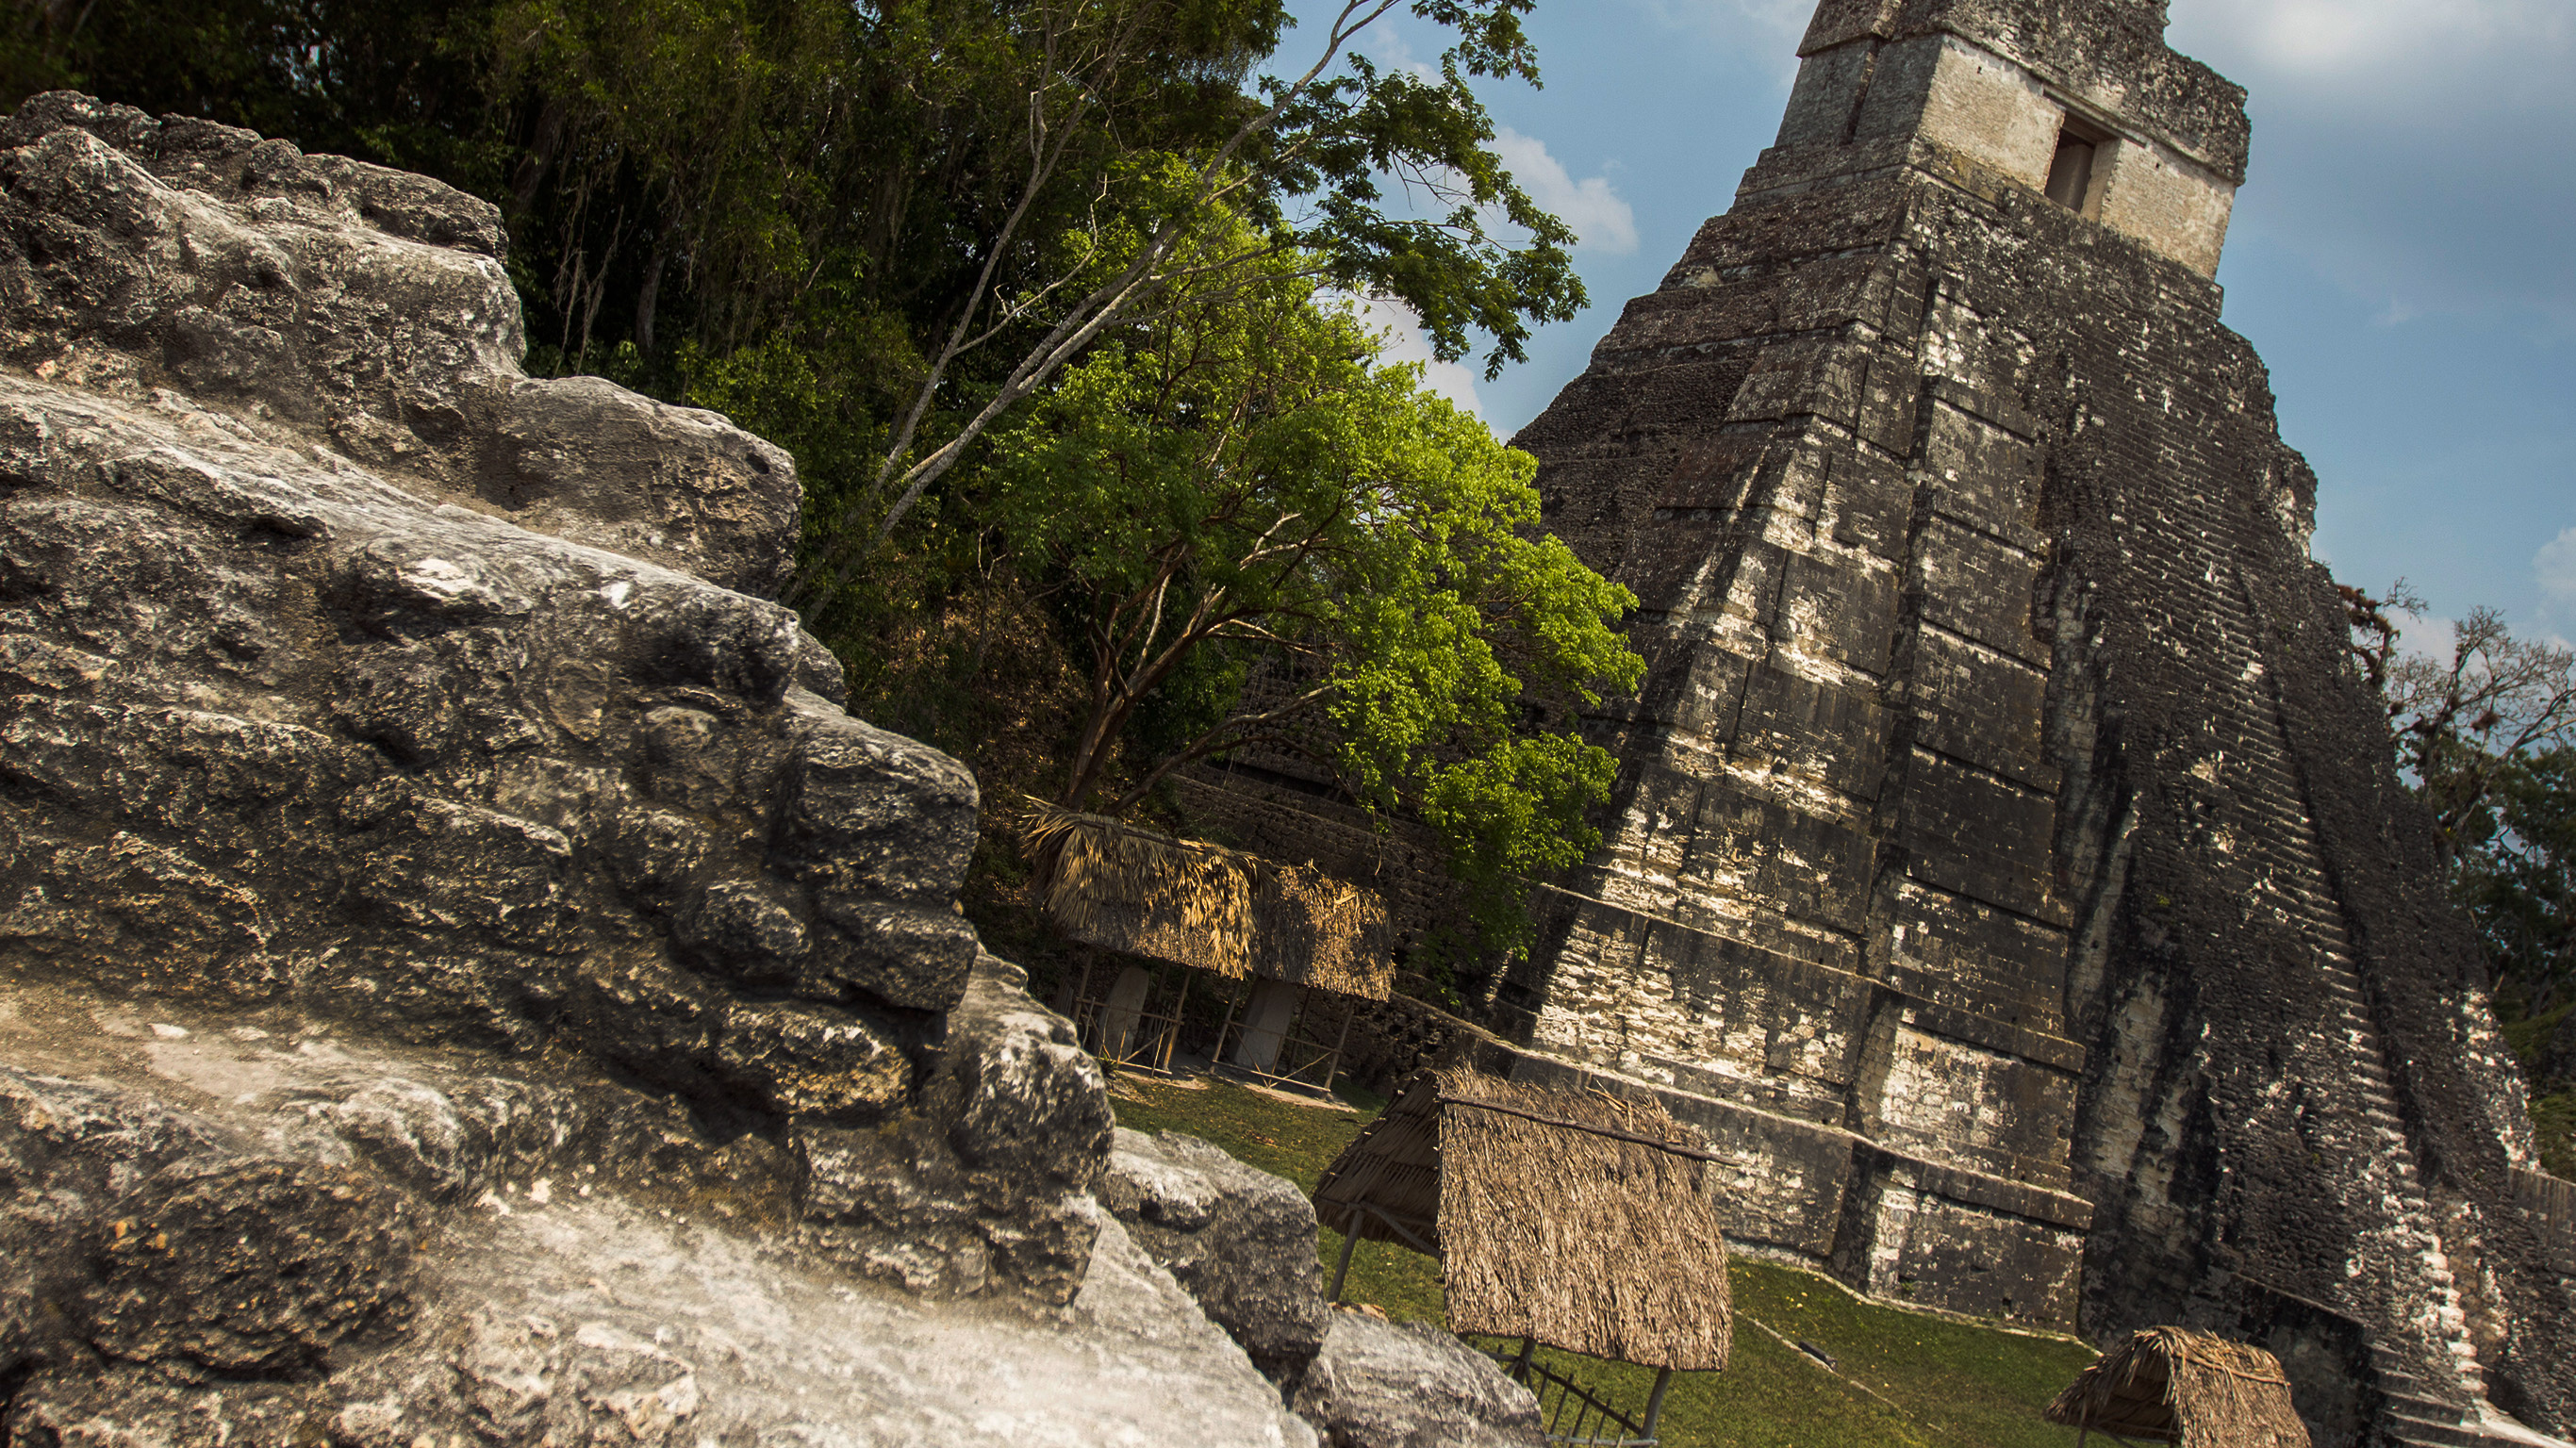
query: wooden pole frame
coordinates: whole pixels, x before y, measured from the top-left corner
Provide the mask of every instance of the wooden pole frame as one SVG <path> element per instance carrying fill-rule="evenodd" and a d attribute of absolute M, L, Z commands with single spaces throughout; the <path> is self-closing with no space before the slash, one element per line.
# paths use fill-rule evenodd
<path fill-rule="evenodd" d="M 1084 949 L 1081 953 L 1081 969 L 1075 989 L 1070 1014 L 1076 1026 L 1078 1043 L 1086 1033 L 1097 1034 L 1087 1029 L 1096 1026 L 1096 1011 L 1092 1015 L 1092 1019 L 1086 1020 L 1084 1008 L 1088 1001 L 1088 992 L 1094 957 L 1092 950 Z"/>
<path fill-rule="evenodd" d="M 1342 1057 L 1351 1027 L 1358 1011 L 1359 1002 L 1357 997 L 1345 997 L 1346 1008 L 1340 1031 L 1327 1065 L 1323 1091 L 1326 1096 L 1331 1096 L 1334 1084 L 1338 1077 Z"/>
<path fill-rule="evenodd" d="M 1177 1048 L 1177 1043 L 1184 1021 L 1192 979 L 1196 973 L 1194 969 L 1184 966 L 1181 970 L 1180 986 L 1158 1061 L 1158 1069 L 1168 1075 L 1171 1070 L 1171 1063 Z"/>
<path fill-rule="evenodd" d="M 1641 1427 L 1642 1436 L 1649 1440 L 1657 1440 L 1657 1427 L 1666 1396 L 1674 1377 L 1674 1370 L 1668 1366 L 1658 1370 Z"/>
<path fill-rule="evenodd" d="M 1224 1062 L 1228 1037 L 1232 1033 L 1235 1017 L 1238 1011 L 1247 1001 L 1252 988 L 1252 977 L 1245 977 L 1243 991 L 1229 993 L 1227 1010 L 1212 1052 L 1210 1063 L 1212 1070 Z"/>
<path fill-rule="evenodd" d="M 1328 1304 L 1338 1304 L 1341 1300 L 1347 1273 L 1360 1238 L 1354 1222 L 1354 1229 L 1346 1234 L 1341 1248 L 1327 1297 Z"/>

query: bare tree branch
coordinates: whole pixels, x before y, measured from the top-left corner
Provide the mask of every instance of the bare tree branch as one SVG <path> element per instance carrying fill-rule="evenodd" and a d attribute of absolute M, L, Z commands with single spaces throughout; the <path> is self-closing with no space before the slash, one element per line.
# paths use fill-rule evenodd
<path fill-rule="evenodd" d="M 2355 629 L 2354 651 L 2366 678 L 2378 684 L 2398 740 L 2400 761 L 2434 811 L 2447 849 L 2455 855 L 2467 831 L 2491 806 L 2497 786 L 2514 757 L 2576 743 L 2576 651 L 2515 637 L 2497 609 L 2476 607 L 2459 623 L 2448 657 L 2400 650 L 2389 610 L 2416 613 L 2424 606 L 2400 583 L 2385 601 L 2350 593 L 2345 601 Z"/>
<path fill-rule="evenodd" d="M 879 466 L 876 479 L 838 523 L 846 537 L 888 486 L 903 485 L 865 546 L 843 541 L 798 575 L 785 595 L 791 604 L 806 604 L 845 585 L 864 557 L 883 545 L 898 522 L 1001 415 L 1039 389 L 1133 305 L 1199 268 L 1170 269 L 1165 266 L 1190 230 L 1189 224 L 1250 181 L 1233 171 L 1235 159 L 1253 139 L 1268 132 L 1341 56 L 1356 35 L 1397 7 L 1401 0 L 1347 0 L 1336 15 L 1320 55 L 1307 71 L 1275 92 L 1271 105 L 1243 123 L 1201 163 L 1185 203 L 1160 225 L 1130 265 L 1069 308 L 1066 314 L 1019 362 L 985 405 L 946 443 L 908 468 L 901 467 L 953 364 L 969 350 L 1006 329 L 1006 324 L 975 333 L 974 321 L 983 311 L 999 266 L 1037 200 L 1053 180 L 1077 129 L 1073 123 L 1101 93 L 1134 42 L 1137 22 L 1105 44 L 1095 62 L 1108 70 L 1091 82 L 1058 73 L 1057 28 L 1050 23 L 1044 55 L 1046 73 L 1031 92 L 1031 172 L 1005 225 L 989 247 L 982 269 Z M 1077 101 L 1059 121 L 1051 150 L 1043 138 L 1045 93 L 1058 80 L 1069 80 Z"/>
<path fill-rule="evenodd" d="M 1300 695 L 1275 708 L 1254 714 L 1233 716 L 1201 734 L 1198 738 L 1147 773 L 1144 778 L 1104 812 L 1114 817 L 1123 813 L 1146 797 L 1165 778 L 1178 769 L 1227 748 L 1241 747 L 1253 740 L 1247 733 L 1301 714 L 1338 691 L 1338 685 L 1328 682 Z"/>

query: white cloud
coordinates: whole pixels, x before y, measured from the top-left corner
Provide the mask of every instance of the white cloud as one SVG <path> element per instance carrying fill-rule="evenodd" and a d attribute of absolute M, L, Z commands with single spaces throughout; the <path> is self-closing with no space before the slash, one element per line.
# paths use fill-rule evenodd
<path fill-rule="evenodd" d="M 1479 374 L 1462 362 L 1437 360 L 1420 325 L 1418 315 L 1400 301 L 1384 298 L 1342 297 L 1364 324 L 1382 336 L 1382 362 L 1419 365 L 1423 370 L 1423 384 L 1473 416 L 1484 419 L 1483 405 L 1477 390 Z"/>
<path fill-rule="evenodd" d="M 2175 0 L 2172 9 L 2176 41 L 2219 37 L 2222 44 L 2247 50 L 2264 65 L 2291 76 L 2342 81 L 2373 75 L 2389 79 L 2431 78 L 2429 72 L 2448 68 L 2444 63 L 2484 56 L 2565 48 L 2576 31 L 2564 0 Z"/>
<path fill-rule="evenodd" d="M 2543 593 L 2553 602 L 2576 604 L 2576 527 L 2570 527 L 2559 534 L 2555 540 L 2540 549 L 2534 559 L 2534 571 Z"/>
<path fill-rule="evenodd" d="M 1409 72 L 1419 80 L 1436 83 L 1441 78 L 1438 70 L 1430 63 L 1421 59 L 1412 48 L 1406 36 L 1388 20 L 1381 21 L 1361 32 L 1354 43 L 1382 69 Z"/>
<path fill-rule="evenodd" d="M 1813 0 L 1627 0 L 1667 29 L 1692 32 L 1741 56 L 1758 57 L 1755 69 L 1768 75 L 1781 93 L 1788 92 L 1800 66 L 1794 50 L 1806 31 L 1816 7 Z"/>
<path fill-rule="evenodd" d="M 2399 630 L 2398 647 L 2401 653 L 2421 656 L 2445 663 L 2450 662 L 2456 643 L 2458 629 L 2457 620 L 2433 615 L 2420 615 L 2400 609 L 2390 609 L 2387 614 Z"/>
<path fill-rule="evenodd" d="M 2576 62 L 2576 5 L 2566 0 L 2173 0 L 2169 42 L 2248 88 L 2255 125 L 2250 180 L 2237 214 L 2245 233 L 2285 244 L 2392 326 L 2439 315 L 2537 324 L 2541 337 L 2576 337 L 2576 257 L 2561 240 L 2576 223 L 2576 171 L 2563 140 L 2576 122 L 2576 88 L 2565 79 Z"/>
<path fill-rule="evenodd" d="M 1505 126 L 1498 130 L 1494 147 L 1517 182 L 1541 208 L 1559 217 L 1575 231 L 1580 247 L 1607 255 L 1624 256 L 1637 252 L 1639 240 L 1633 207 L 1619 196 L 1606 175 L 1575 180 L 1541 141 Z"/>

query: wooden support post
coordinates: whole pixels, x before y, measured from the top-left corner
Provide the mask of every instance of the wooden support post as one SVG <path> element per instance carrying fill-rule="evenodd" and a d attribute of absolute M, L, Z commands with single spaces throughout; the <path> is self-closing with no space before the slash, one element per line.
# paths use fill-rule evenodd
<path fill-rule="evenodd" d="M 1534 1336 L 1525 1336 L 1509 1374 L 1515 1382 L 1522 1382 L 1528 1369 L 1535 1346 Z"/>
<path fill-rule="evenodd" d="M 1674 1375 L 1674 1370 L 1669 1367 L 1659 1369 L 1648 1403 L 1642 1426 L 1642 1436 L 1649 1440 L 1657 1439 L 1657 1427 L 1666 1396 Z"/>
<path fill-rule="evenodd" d="M 1081 952 L 1081 970 L 1075 990 L 1071 1015 L 1076 1026 L 1078 1044 L 1084 1029 L 1091 1023 L 1086 1021 L 1083 1008 L 1086 1003 L 1093 960 L 1092 952 L 1086 949 Z"/>
<path fill-rule="evenodd" d="M 1227 1010 L 1211 1056 L 1211 1073 L 1224 1058 L 1227 1037 L 1230 1033 L 1236 1013 L 1244 1001 L 1236 995 L 1229 995 Z M 1247 977 L 1241 995 L 1247 998 L 1252 988 L 1253 977 Z"/>
<path fill-rule="evenodd" d="M 1182 967 L 1182 982 L 1159 1061 L 1159 1069 L 1169 1073 L 1184 1019 L 1191 981 L 1195 971 L 1186 967 Z"/>
<path fill-rule="evenodd" d="M 1338 1304 L 1341 1299 L 1347 1273 L 1359 1240 L 1358 1223 L 1354 1221 L 1350 1232 L 1346 1234 L 1327 1295 L 1328 1304 Z"/>
<path fill-rule="evenodd" d="M 1327 1097 L 1331 1096 L 1334 1082 L 1337 1078 L 1339 1064 L 1359 1002 L 1357 997 L 1345 997 L 1347 1007 L 1341 1029 L 1331 1055 L 1328 1059 L 1323 1091 Z"/>

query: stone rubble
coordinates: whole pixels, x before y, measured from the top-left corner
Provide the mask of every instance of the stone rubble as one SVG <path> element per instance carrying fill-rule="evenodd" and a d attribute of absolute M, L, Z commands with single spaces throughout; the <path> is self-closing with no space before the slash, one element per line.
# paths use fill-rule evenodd
<path fill-rule="evenodd" d="M 1510 1380 L 1493 1361 L 1441 1329 L 1424 1323 L 1393 1323 L 1361 1312 L 1335 1311 L 1323 1349 L 1308 1369 L 1294 1402 L 1298 1413 L 1321 1428 L 1327 1448 L 1538 1448 L 1545 1442 L 1537 1402 L 1530 1390 Z"/>
<path fill-rule="evenodd" d="M 329 1024 L 286 1015 L 161 1017 L 189 1033 L 162 1039 L 127 1005 L 44 985 L 0 990 L 0 1106 L 0 1368 L 8 1443 L 284 1443 L 320 1424 L 331 1442 L 362 1448 L 478 1443 L 1081 1445 L 1166 1442 L 1181 1423 L 1201 1442 L 1301 1448 L 1315 1439 L 1237 1348 L 1107 1214 L 1090 1209 L 1097 1242 L 1068 1305 L 916 1296 L 851 1275 L 840 1257 L 798 1241 L 783 1152 L 755 1139 L 718 1143 L 666 1094 L 621 1086 L 571 1064 L 368 1042 Z"/>
<path fill-rule="evenodd" d="M 1119 1129 L 1107 1169 L 1094 1189 L 1097 1197 L 1148 1255 L 1170 1272 L 1206 1313 L 1244 1348 L 1258 1368 L 1292 1398 L 1307 1366 L 1322 1348 L 1330 1317 L 1317 1253 L 1318 1225 L 1313 1205 L 1293 1183 L 1246 1165 L 1205 1141 L 1170 1131 L 1155 1136 Z"/>
<path fill-rule="evenodd" d="M 210 124 L 51 94 L 0 124 L 0 1439 L 12 1444 L 1044 1444 L 1313 1442 L 1246 1356 L 1092 1199 L 1112 1126 L 1099 1070 L 956 913 L 980 800 L 957 762 L 845 714 L 837 662 L 772 601 L 791 561 L 800 496 L 789 457 L 717 416 L 640 398 L 597 379 L 530 380 L 495 210 L 441 185 Z"/>

